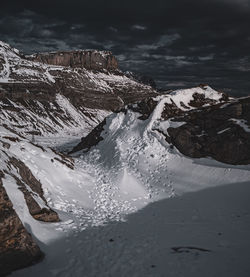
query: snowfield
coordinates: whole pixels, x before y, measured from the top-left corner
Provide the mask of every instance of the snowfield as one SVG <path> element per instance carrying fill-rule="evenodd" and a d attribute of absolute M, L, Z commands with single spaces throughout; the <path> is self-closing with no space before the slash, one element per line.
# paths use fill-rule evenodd
<path fill-rule="evenodd" d="M 65 230 L 64 236 L 46 245 L 40 242 L 41 247 L 47 254 L 45 260 L 37 265 L 14 273 L 13 276 L 117 276 L 153 276 L 157 277 L 174 276 L 186 277 L 201 276 L 207 277 L 214 276 L 243 276 L 248 277 L 250 272 L 249 259 L 250 236 L 249 197 L 249 183 L 245 182 L 212 188 L 193 193 L 189 193 L 179 197 L 168 199 L 153 203 L 135 213 L 128 215 L 125 222 L 111 222 L 105 225 L 87 229 L 83 231 L 73 233 Z M 64 230 L 70 229 L 70 225 L 64 224 Z"/>
<path fill-rule="evenodd" d="M 19 51 L 0 41 L 0 81 L 1 85 L 0 116 L 0 171 L 5 173 L 3 184 L 16 212 L 24 225 L 45 254 L 45 258 L 41 263 L 12 273 L 13 277 L 129 277 L 222 277 L 250 277 L 249 257 L 250 241 L 250 165 L 232 166 L 218 162 L 210 158 L 194 159 L 186 157 L 166 141 L 167 129 L 180 127 L 184 122 L 176 122 L 168 118 L 168 110 L 182 114 L 193 109 L 214 104 L 228 105 L 223 94 L 205 85 L 196 88 L 174 91 L 161 96 L 151 87 L 126 76 L 122 72 L 92 71 L 82 68 L 74 68 L 44 64 L 26 59 Z M 26 171 L 42 184 L 44 195 L 35 192 L 24 182 L 23 186 L 37 202 L 40 208 L 52 209 L 57 212 L 61 221 L 56 223 L 47 223 L 36 220 L 30 215 L 23 193 L 15 181 L 21 178 L 21 168 L 10 162 L 12 158 L 27 167 Z M 101 134 L 103 139 L 88 151 L 82 150 L 66 157 L 58 152 L 68 153 L 106 117 L 106 123 Z M 144 102 L 146 120 L 137 119 L 143 115 L 136 112 L 137 104 L 132 104 L 135 109 L 125 108 L 124 104 L 144 100 L 151 96 L 154 109 L 148 119 L 152 106 Z M 247 120 L 241 120 L 236 117 L 230 119 L 248 133 L 250 129 Z M 110 113 L 121 108 L 123 112 Z"/>
<path fill-rule="evenodd" d="M 45 151 L 23 138 L 18 142 L 12 142 L 8 153 L 23 161 L 42 184 L 47 202 L 60 215 L 61 223 L 40 223 L 31 217 L 26 207 L 22 193 L 17 188 L 15 183 L 10 177 L 3 179 L 3 183 L 18 215 L 46 255 L 44 261 L 38 265 L 14 272 L 11 276 L 94 276 L 208 276 L 249 276 L 250 268 L 248 261 L 250 242 L 250 205 L 248 197 L 250 190 L 250 166 L 229 166 L 209 158 L 199 159 L 192 159 L 184 156 L 166 142 L 164 136 L 155 130 L 155 126 L 161 124 L 162 128 L 166 125 L 171 124 L 170 120 L 163 122 L 160 117 L 166 99 L 160 100 L 152 115 L 146 120 L 138 120 L 139 114 L 130 110 L 109 115 L 102 133 L 104 140 L 87 152 L 81 151 L 74 154 L 74 169 L 69 168 L 55 159 L 56 154 L 47 147 L 52 141 L 55 148 L 64 150 L 74 146 L 71 140 L 62 141 L 60 137 L 35 137 L 35 141 L 44 146 Z M 4 136 L 10 135 L 11 131 L 1 128 L 2 141 Z"/>

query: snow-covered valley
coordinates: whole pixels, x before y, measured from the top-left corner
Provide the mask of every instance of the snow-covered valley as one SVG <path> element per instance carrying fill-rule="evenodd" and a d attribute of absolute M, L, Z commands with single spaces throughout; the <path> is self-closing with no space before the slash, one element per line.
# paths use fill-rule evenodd
<path fill-rule="evenodd" d="M 206 276 L 249 276 L 250 218 L 250 132 L 250 97 L 235 99 L 204 84 L 194 88 L 160 93 L 153 88 L 120 71 L 114 56 L 96 51 L 82 51 L 39 54 L 27 57 L 0 41 L 0 261 L 0 277 L 9 274 L 15 277 L 40 276 L 85 277 L 148 276 L 158 277 L 173 276 L 181 277 Z M 99 59 L 107 66 L 112 66 L 112 70 L 100 67 Z M 42 63 L 45 58 L 48 64 Z"/>
<path fill-rule="evenodd" d="M 127 216 L 125 222 L 110 222 L 104 225 L 88 228 L 82 231 L 72 232 L 70 225 L 64 225 L 64 234 L 49 243 L 38 242 L 43 251 L 47 254 L 44 261 L 37 265 L 14 273 L 13 276 L 134 276 L 212 276 L 249 276 L 249 230 L 250 226 L 249 209 L 249 182 L 226 185 L 186 194 L 181 197 L 172 198 L 153 203 L 138 211 Z"/>
<path fill-rule="evenodd" d="M 81 151 L 74 154 L 74 170 L 55 160 L 55 153 L 47 148 L 53 137 L 34 137 L 43 146 L 46 152 L 25 140 L 11 145 L 10 151 L 27 165 L 35 176 L 42 184 L 47 202 L 58 214 L 62 222 L 54 223 L 41 223 L 33 219 L 25 205 L 23 197 L 9 178 L 2 180 L 18 214 L 27 229 L 31 232 L 46 255 L 44 261 L 35 266 L 15 272 L 13 276 L 116 276 L 167 276 L 209 276 L 216 276 L 220 272 L 229 276 L 236 276 L 237 268 L 241 267 L 242 276 L 247 276 L 248 266 L 245 260 L 249 245 L 250 207 L 248 202 L 250 173 L 250 166 L 231 166 L 215 161 L 211 158 L 193 159 L 186 157 L 166 142 L 163 135 L 153 129 L 160 115 L 158 107 L 158 114 L 154 113 L 146 120 L 138 120 L 139 113 L 130 111 L 109 115 L 103 133 L 104 139 L 88 151 Z M 54 148 L 60 149 L 62 141 L 64 151 L 66 138 L 54 137 Z M 68 150 L 76 143 L 68 143 Z"/>

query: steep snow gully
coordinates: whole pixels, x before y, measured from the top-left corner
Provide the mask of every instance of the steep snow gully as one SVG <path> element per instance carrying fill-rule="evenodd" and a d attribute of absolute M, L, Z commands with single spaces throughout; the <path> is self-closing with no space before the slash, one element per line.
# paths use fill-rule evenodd
<path fill-rule="evenodd" d="M 46 256 L 43 262 L 34 266 L 14 272 L 11 276 L 88 276 L 197 276 L 249 276 L 250 268 L 248 261 L 250 242 L 250 206 L 248 198 L 250 191 L 250 166 L 229 166 L 209 158 L 193 159 L 185 157 L 167 143 L 163 135 L 153 128 L 158 124 L 163 107 L 161 100 L 153 113 L 147 120 L 138 120 L 139 114 L 130 110 L 109 115 L 102 133 L 103 140 L 89 151 L 80 151 L 74 154 L 74 170 L 53 160 L 54 153 L 46 147 L 48 143 L 45 137 L 36 139 L 45 146 L 45 152 L 26 141 L 12 144 L 10 150 L 23 161 L 42 184 L 48 204 L 59 214 L 62 222 L 46 224 L 35 221 L 24 207 L 23 198 L 21 194 L 8 179 L 3 180 L 5 187 L 22 221 L 35 238 Z M 60 150 L 61 138 L 54 137 L 54 144 Z M 25 148 L 26 154 L 20 151 L 20 147 Z"/>

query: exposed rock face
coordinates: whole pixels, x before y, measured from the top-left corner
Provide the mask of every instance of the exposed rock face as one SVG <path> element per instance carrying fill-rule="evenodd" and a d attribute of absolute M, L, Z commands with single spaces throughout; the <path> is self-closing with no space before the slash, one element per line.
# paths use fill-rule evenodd
<path fill-rule="evenodd" d="M 161 96 L 157 101 L 157 98 L 148 98 L 139 102 L 135 105 L 129 105 L 127 108 L 140 114 L 138 120 L 147 120 L 152 114 L 157 108 L 157 113 L 160 113 L 160 118 L 156 117 L 155 122 L 151 123 L 153 131 L 157 130 L 165 136 L 167 142 L 173 145 L 182 153 L 187 156 L 194 158 L 211 157 L 220 162 L 237 165 L 242 164 L 250 164 L 250 97 L 237 100 L 229 99 L 225 94 L 217 92 L 206 86 L 200 89 L 196 88 L 189 90 L 179 91 L 171 95 Z M 72 151 L 87 150 L 92 146 L 90 142 L 94 141 L 95 144 L 102 140 L 102 132 L 104 129 L 105 122 L 102 122 L 95 130 L 82 140 Z M 124 108 L 121 112 L 128 112 Z"/>
<path fill-rule="evenodd" d="M 196 90 L 201 89 L 201 91 L 205 93 L 199 93 L 194 91 L 190 99 L 186 104 L 181 98 L 185 99 L 184 95 L 180 97 L 180 100 L 175 102 L 173 97 L 169 102 L 168 102 L 164 104 L 164 109 L 161 115 L 163 119 L 167 120 L 167 119 L 185 114 L 185 113 L 194 109 L 201 108 L 205 106 L 210 106 L 215 105 L 219 103 L 223 103 L 229 100 L 228 95 L 222 92 L 218 92 L 219 98 L 220 99 L 213 99 L 213 97 L 205 97 L 205 95 L 206 91 L 210 88 L 206 85 L 201 85 Z"/>
<path fill-rule="evenodd" d="M 135 105 L 130 105 L 129 108 L 134 111 L 137 112 L 138 112 L 142 115 L 141 116 L 137 118 L 140 119 L 144 120 L 148 119 L 150 115 L 151 115 L 157 104 L 157 101 L 152 99 L 153 98 L 148 98 L 139 102 Z"/>
<path fill-rule="evenodd" d="M 19 186 L 19 189 L 23 192 L 25 200 L 29 210 L 30 214 L 36 219 L 41 221 L 50 222 L 56 222 L 60 221 L 57 213 L 51 209 L 47 206 L 47 202 L 44 196 L 43 192 L 42 185 L 34 176 L 28 167 L 21 161 L 13 157 L 10 160 L 10 164 L 17 168 L 21 178 L 19 178 L 14 175 L 12 175 L 16 181 Z M 36 193 L 43 200 L 47 207 L 40 207 L 40 206 L 37 202 L 34 197 L 34 193 Z M 27 189 L 26 185 L 30 187 L 31 191 Z"/>
<path fill-rule="evenodd" d="M 33 264 L 39 261 L 43 258 L 43 254 L 39 248 L 33 240 L 30 234 L 26 231 L 24 227 L 13 208 L 13 206 L 2 184 L 3 172 L 0 171 L 0 275 L 4 276 L 11 273 L 11 271 L 25 267 Z"/>
<path fill-rule="evenodd" d="M 4 68 L 4 66 L 5 62 L 4 59 L 0 57 L 0 70 L 1 72 Z"/>
<path fill-rule="evenodd" d="M 187 122 L 185 124 L 177 128 L 168 128 L 167 133 L 168 131 L 169 136 L 166 135 L 166 140 L 178 148 L 178 150 L 189 157 L 198 158 L 209 156 L 219 161 L 230 164 L 250 164 L 250 97 L 225 105 L 217 105 L 189 112 L 184 115 L 177 118 L 173 121 Z"/>
<path fill-rule="evenodd" d="M 23 194 L 30 213 L 37 220 L 48 222 L 55 222 L 59 220 L 57 213 L 51 209 L 45 199 L 40 181 L 34 176 L 26 164 L 25 159 L 21 161 L 19 156 L 15 156 L 15 148 L 19 144 L 19 149 L 24 155 L 28 148 L 37 151 L 28 144 L 27 149 L 21 145 L 22 139 L 28 141 L 25 137 L 30 134 L 39 135 L 55 134 L 61 131 L 71 133 L 76 130 L 84 130 L 87 134 L 112 111 L 120 110 L 126 105 L 143 99 L 147 96 L 157 96 L 157 91 L 150 86 L 129 77 L 119 70 L 117 60 L 110 52 L 88 51 L 79 51 L 38 54 L 27 57 L 21 55 L 19 51 L 0 41 L 0 125 L 1 129 L 0 152 L 1 159 L 0 168 L 12 181 Z M 4 192 L 0 189 L 0 275 L 8 273 L 13 269 L 29 265 L 41 257 L 41 253 L 38 247 L 33 243 L 31 238 L 25 230 L 13 209 L 9 200 L 7 206 L 1 206 L 1 197 L 6 198 Z M 64 157 L 57 152 L 47 161 L 55 166 L 59 162 L 73 170 L 74 164 L 68 157 Z M 92 142 L 87 138 L 89 148 Z M 6 130 L 10 131 L 4 136 Z"/>
<path fill-rule="evenodd" d="M 0 42 L 0 64 L 2 64 L 2 71 L 0 68 L 0 120 L 6 121 L 13 129 L 17 129 L 16 125 L 20 126 L 19 130 L 28 133 L 35 132 L 35 134 L 48 133 L 55 133 L 58 129 L 62 129 L 67 126 L 75 127 L 81 125 L 84 121 L 92 128 L 104 119 L 96 115 L 98 110 L 107 111 L 100 113 L 106 116 L 107 112 L 120 110 L 126 105 L 143 99 L 146 97 L 157 95 L 156 90 L 149 86 L 135 80 L 134 78 L 126 76 L 123 72 L 119 71 L 116 59 L 110 52 L 90 51 L 57 52 L 55 53 L 39 54 L 27 57 L 20 55 L 18 51 L 12 48 L 7 44 Z M 81 120 L 76 121 L 76 117 L 70 116 L 68 111 L 62 110 L 62 96 L 68 101 L 67 106 L 72 110 L 77 109 Z M 44 63 L 37 63 L 39 61 Z"/>
<path fill-rule="evenodd" d="M 89 70 L 104 70 L 102 69 L 111 70 L 118 70 L 118 64 L 117 59 L 113 56 L 111 52 L 107 51 L 83 50 L 79 50 L 77 51 L 65 51 L 46 53 L 40 53 L 25 57 L 28 59 L 34 61 L 52 65 L 64 66 L 68 67 L 77 68 L 85 68 Z"/>
<path fill-rule="evenodd" d="M 106 119 L 103 120 L 105 121 L 103 121 L 90 132 L 87 136 L 82 138 L 80 143 L 75 146 L 70 152 L 71 153 L 73 153 L 82 150 L 88 150 L 93 146 L 97 145 L 99 142 L 103 140 L 101 134 L 104 129 L 104 127 L 106 124 Z"/>

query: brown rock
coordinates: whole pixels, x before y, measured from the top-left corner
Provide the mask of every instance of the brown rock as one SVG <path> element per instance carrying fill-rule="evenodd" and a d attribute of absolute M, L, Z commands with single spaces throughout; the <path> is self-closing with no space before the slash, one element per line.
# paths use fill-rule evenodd
<path fill-rule="evenodd" d="M 118 64 L 117 59 L 113 56 L 111 52 L 107 51 L 83 50 L 79 50 L 77 51 L 65 51 L 46 53 L 40 53 L 29 56 L 26 56 L 26 58 L 33 61 L 40 62 L 53 65 L 64 66 L 76 68 L 85 68 L 89 70 L 104 70 L 102 69 L 111 70 L 118 70 Z"/>
<path fill-rule="evenodd" d="M 219 161 L 230 164 L 250 164 L 250 132 L 248 132 L 236 122 L 231 119 L 236 119 L 243 123 L 242 125 L 250 126 L 250 97 L 247 97 L 223 106 L 220 104 L 209 107 L 187 112 L 183 115 L 174 119 L 177 121 L 183 121 L 187 123 L 177 128 L 170 128 L 167 130 L 169 135 L 166 140 L 176 146 L 179 151 L 185 155 L 195 158 L 205 157 L 209 156 Z"/>
<path fill-rule="evenodd" d="M 140 113 L 141 115 L 142 116 L 138 117 L 139 119 L 144 120 L 148 119 L 151 114 L 156 106 L 157 105 L 157 101 L 156 101 L 151 98 L 147 98 L 139 102 L 135 105 L 130 105 L 129 108 L 134 111 Z"/>
<path fill-rule="evenodd" d="M 102 122 L 91 131 L 87 136 L 82 138 L 80 143 L 73 148 L 70 152 L 69 154 L 82 150 L 88 150 L 93 146 L 97 145 L 99 142 L 103 140 L 103 138 L 101 135 L 102 132 L 106 123 L 106 119 Z"/>
<path fill-rule="evenodd" d="M 0 275 L 4 276 L 11 273 L 11 271 L 25 267 L 33 264 L 39 262 L 43 258 L 43 254 L 37 245 L 33 240 L 31 236 L 25 229 L 22 223 L 14 210 L 11 202 L 4 188 L 2 182 L 3 174 L 0 170 Z"/>
<path fill-rule="evenodd" d="M 12 174 L 12 176 L 16 181 L 19 186 L 19 189 L 23 192 L 25 200 L 29 210 L 30 214 L 36 219 L 41 221 L 50 222 L 56 222 L 60 221 L 58 214 L 50 208 L 48 207 L 46 199 L 44 197 L 42 186 L 40 182 L 36 179 L 28 167 L 21 161 L 13 157 L 10 160 L 10 164 L 17 168 L 21 179 L 20 179 L 16 176 Z M 39 204 L 36 201 L 34 197 L 34 193 L 38 194 L 40 197 L 44 202 L 47 207 L 48 208 L 41 208 Z M 25 185 L 25 184 L 29 186 L 32 191 L 28 190 Z"/>

